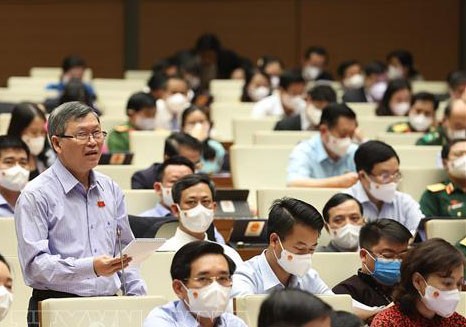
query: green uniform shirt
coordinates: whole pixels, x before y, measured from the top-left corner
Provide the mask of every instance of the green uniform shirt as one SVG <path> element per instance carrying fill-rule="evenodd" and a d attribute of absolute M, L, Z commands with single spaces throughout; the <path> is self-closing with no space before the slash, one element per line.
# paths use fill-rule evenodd
<path fill-rule="evenodd" d="M 120 125 L 114 127 L 111 131 L 108 138 L 107 144 L 110 152 L 129 152 L 129 131 L 133 130 L 132 126 L 128 121 L 124 124 Z"/>
<path fill-rule="evenodd" d="M 443 128 L 439 126 L 434 130 L 436 131 L 429 132 L 422 136 L 416 143 L 416 145 L 444 145 L 448 143 L 448 139 Z"/>
<path fill-rule="evenodd" d="M 417 131 L 413 129 L 409 122 L 403 121 L 404 122 L 399 122 L 391 124 L 387 129 L 387 132 L 394 133 L 400 133 L 398 134 L 406 133 L 417 132 Z M 436 130 L 436 128 L 434 127 L 430 127 L 428 133 L 437 131 Z"/>
<path fill-rule="evenodd" d="M 425 215 L 427 217 L 466 217 L 466 193 L 461 189 L 455 186 L 449 179 L 441 183 L 434 184 L 427 186 L 427 190 L 423 194 L 420 201 L 420 206 L 421 210 Z"/>

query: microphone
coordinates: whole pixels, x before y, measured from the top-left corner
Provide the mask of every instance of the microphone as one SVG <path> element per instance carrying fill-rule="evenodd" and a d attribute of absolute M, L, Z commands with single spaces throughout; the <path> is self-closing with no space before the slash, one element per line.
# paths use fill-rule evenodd
<path fill-rule="evenodd" d="M 126 279 L 124 267 L 123 257 L 121 239 L 121 227 L 119 226 L 117 226 L 117 231 L 116 229 L 118 243 L 120 258 L 122 274 L 121 272 L 122 279 L 122 283 L 123 287 L 122 289 L 124 297 L 125 296 L 127 295 L 126 284 Z"/>

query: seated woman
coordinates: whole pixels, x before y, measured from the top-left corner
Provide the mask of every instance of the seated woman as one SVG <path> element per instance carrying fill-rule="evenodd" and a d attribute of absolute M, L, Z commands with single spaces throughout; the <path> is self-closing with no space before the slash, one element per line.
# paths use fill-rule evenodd
<path fill-rule="evenodd" d="M 207 111 L 195 106 L 191 106 L 183 111 L 181 118 L 181 126 L 182 132 L 189 134 L 199 140 L 202 144 L 201 169 L 200 167 L 199 172 L 210 174 L 219 173 L 222 169 L 222 168 L 226 151 L 221 143 L 210 138 L 212 123 Z"/>
<path fill-rule="evenodd" d="M 281 326 L 288 326 L 331 327 L 331 320 L 332 308 L 326 303 L 314 295 L 306 291 L 299 289 L 282 289 L 273 292 L 261 305 L 258 320 L 258 327 Z"/>
<path fill-rule="evenodd" d="M 264 55 L 257 59 L 256 68 L 265 73 L 270 77 L 271 85 L 273 91 L 279 87 L 280 76 L 283 72 L 285 68 L 283 61 L 278 57 L 271 55 Z"/>
<path fill-rule="evenodd" d="M 242 91 L 241 102 L 257 102 L 263 99 L 271 94 L 271 82 L 267 74 L 259 71 L 253 71 L 246 74 L 245 82 Z"/>
<path fill-rule="evenodd" d="M 48 142 L 46 135 L 46 118 L 44 113 L 37 104 L 29 103 L 20 103 L 13 108 L 11 115 L 10 123 L 7 131 L 7 135 L 21 138 L 28 146 L 31 154 L 30 157 L 29 167 L 30 171 L 29 180 L 31 180 L 37 176 L 46 169 L 54 162 L 56 157 Z"/>
<path fill-rule="evenodd" d="M 372 322 L 371 327 L 388 327 L 392 326 L 415 327 L 450 327 L 466 326 L 466 318 L 454 312 L 460 300 L 460 291 L 462 287 L 464 275 L 464 258 L 460 251 L 443 239 L 435 238 L 418 244 L 413 248 L 409 250 L 401 265 L 401 279 L 394 292 L 394 305 L 378 314 Z"/>
<path fill-rule="evenodd" d="M 410 108 L 411 94 L 411 86 L 409 82 L 405 80 L 401 79 L 396 79 L 389 82 L 386 90 L 380 103 L 376 109 L 376 116 L 406 116 Z"/>

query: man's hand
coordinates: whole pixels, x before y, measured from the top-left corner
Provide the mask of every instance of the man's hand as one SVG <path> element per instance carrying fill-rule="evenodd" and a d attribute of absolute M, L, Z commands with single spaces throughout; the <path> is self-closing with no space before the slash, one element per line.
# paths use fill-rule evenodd
<path fill-rule="evenodd" d="M 353 185 L 358 181 L 359 177 L 357 173 L 355 172 L 349 172 L 340 176 L 340 187 L 345 188 L 351 187 Z"/>
<path fill-rule="evenodd" d="M 94 257 L 93 264 L 94 270 L 97 276 L 105 276 L 107 277 L 112 275 L 118 271 L 122 270 L 122 261 L 123 261 L 123 267 L 126 268 L 132 259 L 126 255 L 123 256 L 123 260 L 120 259 L 119 257 L 115 258 L 106 255 L 102 255 L 104 256 Z"/>

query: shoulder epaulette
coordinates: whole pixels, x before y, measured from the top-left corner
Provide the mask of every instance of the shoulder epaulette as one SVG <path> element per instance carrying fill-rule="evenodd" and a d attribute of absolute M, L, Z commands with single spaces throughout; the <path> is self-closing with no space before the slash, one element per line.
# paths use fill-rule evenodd
<path fill-rule="evenodd" d="M 427 186 L 427 190 L 431 192 L 436 193 L 446 189 L 446 185 L 443 183 L 436 183 Z"/>

